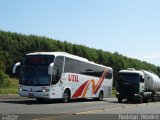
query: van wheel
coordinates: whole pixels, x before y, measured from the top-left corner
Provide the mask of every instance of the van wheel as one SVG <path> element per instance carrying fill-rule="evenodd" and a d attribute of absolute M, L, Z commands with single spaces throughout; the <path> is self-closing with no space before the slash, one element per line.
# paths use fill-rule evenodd
<path fill-rule="evenodd" d="M 146 102 L 149 103 L 151 101 L 150 98 L 147 98 Z"/>
<path fill-rule="evenodd" d="M 65 90 L 63 96 L 63 103 L 65 103 L 69 102 L 70 98 L 69 90 Z"/>
<path fill-rule="evenodd" d="M 139 103 L 143 103 L 143 100 L 141 99 L 140 98 Z"/>
<path fill-rule="evenodd" d="M 118 98 L 118 102 L 121 103 L 122 103 L 122 98 Z"/>
<path fill-rule="evenodd" d="M 134 103 L 138 104 L 139 102 L 140 104 L 143 103 L 143 100 L 141 99 L 137 99 L 139 100 L 134 100 Z"/>

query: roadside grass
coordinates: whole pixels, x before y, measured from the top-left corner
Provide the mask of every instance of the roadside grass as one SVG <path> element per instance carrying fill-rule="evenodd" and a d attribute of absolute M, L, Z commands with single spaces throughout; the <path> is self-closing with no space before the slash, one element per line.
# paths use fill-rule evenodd
<path fill-rule="evenodd" d="M 14 78 L 9 78 L 9 79 L 11 83 L 11 87 L 0 87 L 0 94 L 18 94 L 18 90 L 19 80 Z"/>

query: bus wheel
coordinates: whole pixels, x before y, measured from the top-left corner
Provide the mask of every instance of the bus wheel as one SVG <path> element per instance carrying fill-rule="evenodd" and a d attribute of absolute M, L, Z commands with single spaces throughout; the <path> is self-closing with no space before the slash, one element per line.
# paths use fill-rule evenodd
<path fill-rule="evenodd" d="M 103 99 L 103 92 L 102 90 L 99 94 L 99 100 L 102 101 Z"/>
<path fill-rule="evenodd" d="M 63 96 L 63 102 L 65 103 L 69 102 L 70 98 L 69 90 L 65 90 Z"/>

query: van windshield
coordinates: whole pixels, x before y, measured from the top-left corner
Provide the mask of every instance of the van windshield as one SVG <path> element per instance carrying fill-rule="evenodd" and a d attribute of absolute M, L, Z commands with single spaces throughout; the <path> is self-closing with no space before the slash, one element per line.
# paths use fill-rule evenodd
<path fill-rule="evenodd" d="M 140 79 L 140 75 L 136 73 L 119 73 L 119 82 L 123 82 L 134 83 L 138 83 Z"/>

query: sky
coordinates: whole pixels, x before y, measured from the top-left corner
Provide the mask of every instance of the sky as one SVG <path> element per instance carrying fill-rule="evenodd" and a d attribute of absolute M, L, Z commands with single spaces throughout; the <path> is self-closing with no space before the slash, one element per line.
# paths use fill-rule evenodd
<path fill-rule="evenodd" d="M 6 31 L 16 32 L 28 35 L 32 34 L 40 36 L 44 36 L 55 39 L 69 42 L 75 44 L 79 44 L 87 46 L 92 48 L 101 49 L 104 51 L 108 51 L 113 53 L 117 52 L 125 56 L 136 58 L 142 61 L 146 61 L 150 63 L 155 65 L 160 66 L 160 0 L 0 0 L 0 29 Z"/>

